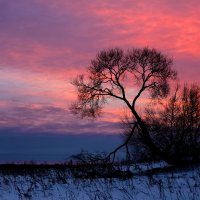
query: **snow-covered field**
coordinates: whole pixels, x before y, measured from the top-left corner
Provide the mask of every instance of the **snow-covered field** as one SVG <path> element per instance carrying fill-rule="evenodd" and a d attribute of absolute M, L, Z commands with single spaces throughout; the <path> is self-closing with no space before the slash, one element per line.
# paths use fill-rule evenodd
<path fill-rule="evenodd" d="M 70 173 L 66 170 L 55 170 L 53 169 L 45 171 L 40 170 L 33 173 L 25 171 L 18 173 L 9 173 L 1 172 L 0 179 L 0 200 L 7 200 L 29 199 L 38 200 L 113 200 L 131 200 L 129 199 L 138 200 L 156 200 L 160 199 L 167 200 L 175 199 L 186 200 L 200 199 L 200 167 L 196 166 L 189 169 L 175 170 L 168 172 L 157 173 L 153 175 L 151 174 L 145 175 L 141 173 L 135 175 L 130 179 L 116 179 L 118 178 L 106 179 L 101 178 L 95 179 L 76 179 L 71 177 Z M 152 168 L 150 165 L 138 165 L 131 168 L 132 172 L 143 172 Z M 153 167 L 159 167 L 155 165 Z"/>

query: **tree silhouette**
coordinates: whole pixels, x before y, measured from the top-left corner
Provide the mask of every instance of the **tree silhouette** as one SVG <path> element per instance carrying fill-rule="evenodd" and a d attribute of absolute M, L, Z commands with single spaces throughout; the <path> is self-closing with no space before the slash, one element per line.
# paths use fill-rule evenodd
<path fill-rule="evenodd" d="M 76 86 L 78 93 L 78 100 L 72 104 L 71 109 L 74 113 L 79 115 L 82 117 L 97 117 L 100 113 L 104 104 L 107 103 L 107 98 L 114 98 L 124 103 L 132 115 L 134 120 L 130 127 L 132 127 L 130 139 L 136 129 L 140 131 L 142 142 L 155 154 L 159 156 L 166 161 L 170 163 L 170 159 L 168 155 L 158 147 L 151 137 L 148 127 L 145 121 L 139 113 L 136 105 L 142 94 L 146 93 L 150 95 L 150 98 L 163 98 L 167 96 L 169 92 L 169 81 L 175 79 L 177 74 L 175 70 L 172 69 L 173 60 L 155 49 L 145 48 L 134 48 L 128 51 L 124 51 L 119 48 L 114 48 L 112 49 L 104 50 L 98 53 L 95 59 L 91 61 L 91 65 L 87 68 L 87 76 L 81 75 L 74 79 L 72 84 Z M 137 88 L 137 92 L 131 93 L 127 91 L 129 87 Z M 121 145 L 127 145 L 128 141 Z M 115 150 L 111 153 L 115 154 Z"/>
<path fill-rule="evenodd" d="M 147 115 L 146 120 L 148 124 L 149 129 L 151 133 L 151 137 L 157 147 L 167 154 L 172 159 L 173 163 L 180 164 L 191 162 L 198 162 L 200 158 L 199 152 L 200 150 L 200 89 L 197 84 L 193 84 L 190 86 L 185 85 L 182 89 L 178 86 L 173 94 L 165 101 L 163 105 L 158 108 L 151 108 L 147 110 Z"/>

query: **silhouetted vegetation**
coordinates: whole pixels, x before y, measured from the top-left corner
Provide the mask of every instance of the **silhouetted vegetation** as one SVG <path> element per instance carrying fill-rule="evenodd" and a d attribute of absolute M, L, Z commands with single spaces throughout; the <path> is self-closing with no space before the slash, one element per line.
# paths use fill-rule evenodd
<path fill-rule="evenodd" d="M 140 152 L 147 154 L 150 159 L 161 159 L 171 164 L 180 164 L 199 161 L 199 108 L 199 88 L 196 84 L 189 87 L 185 86 L 181 93 L 178 89 L 170 98 L 170 80 L 175 80 L 177 75 L 176 71 L 172 69 L 172 59 L 158 51 L 154 49 L 144 48 L 138 49 L 134 48 L 126 52 L 118 48 L 101 51 L 91 63 L 87 71 L 87 76 L 79 75 L 73 82 L 77 89 L 78 93 L 78 100 L 71 106 L 71 110 L 82 117 L 90 117 L 94 118 L 99 116 L 103 106 L 110 97 L 122 101 L 131 115 L 127 125 L 128 129 L 127 136 L 124 143 L 111 152 L 107 157 L 115 159 L 115 154 L 120 148 L 125 147 L 127 154 L 127 160 L 131 157 L 129 149 L 129 144 L 139 144 Z M 150 99 L 159 102 L 165 101 L 165 105 L 160 104 L 158 108 L 159 112 L 155 112 L 147 106 L 142 113 L 137 110 L 137 103 L 143 94 L 147 94 Z M 129 87 L 135 88 L 136 92 L 127 91 Z"/>
<path fill-rule="evenodd" d="M 191 87 L 186 85 L 182 88 L 178 85 L 172 95 L 156 104 L 154 103 L 146 109 L 146 113 L 145 120 L 151 135 L 152 139 L 158 147 L 160 149 L 167 154 L 173 164 L 185 164 L 199 162 L 200 140 L 200 89 L 198 85 L 192 83 Z M 131 145 L 133 149 L 134 156 L 139 159 L 146 160 L 160 159 L 158 156 L 152 155 L 151 151 L 143 143 L 141 137 L 141 132 L 137 130 L 131 139 L 129 145 Z M 130 136 L 130 132 L 131 128 L 129 124 L 131 123 L 131 119 L 126 118 L 125 123 L 125 132 L 126 138 Z"/>
<path fill-rule="evenodd" d="M 90 153 L 83 151 L 80 153 L 72 156 L 73 160 L 77 162 L 78 162 L 81 167 L 72 171 L 74 177 L 79 178 L 123 178 L 121 179 L 127 178 L 131 178 L 133 173 L 128 170 L 129 169 L 124 170 L 122 166 L 126 163 L 121 162 L 123 161 L 117 162 L 110 162 L 110 160 L 108 156 L 107 157 L 105 153 Z"/>
<path fill-rule="evenodd" d="M 84 177 L 81 171 L 85 168 L 90 168 L 90 165 L 78 163 L 74 164 L 60 164 L 52 165 L 44 164 L 40 165 L 34 164 L 16 164 L 0 165 L 0 195 L 1 199 L 31 199 L 64 199 L 68 200 L 85 199 L 91 200 L 98 199 L 108 199 L 113 200 L 118 198 L 129 199 L 198 199 L 200 193 L 199 166 L 183 168 L 184 167 L 179 168 L 170 166 L 168 167 L 159 166 L 155 167 L 155 163 L 133 165 L 131 169 L 132 173 L 129 179 L 125 178 L 122 172 L 113 179 L 113 176 L 103 177 L 105 176 L 94 177 L 93 174 L 88 174 Z M 123 168 L 123 164 L 118 163 L 119 167 Z M 79 176 L 73 176 L 73 172 L 77 175 Z M 76 174 L 77 171 L 80 174 Z M 131 178 L 133 174 L 135 176 Z"/>
<path fill-rule="evenodd" d="M 190 86 L 185 85 L 181 90 L 178 86 L 172 97 L 171 95 L 169 99 L 168 98 L 162 107 L 156 109 L 158 110 L 152 109 L 147 110 L 147 120 L 151 131 L 151 135 L 157 146 L 169 155 L 173 162 L 173 163 L 182 164 L 189 162 L 198 162 L 200 158 L 199 151 L 200 153 L 200 88 L 194 84 Z"/>

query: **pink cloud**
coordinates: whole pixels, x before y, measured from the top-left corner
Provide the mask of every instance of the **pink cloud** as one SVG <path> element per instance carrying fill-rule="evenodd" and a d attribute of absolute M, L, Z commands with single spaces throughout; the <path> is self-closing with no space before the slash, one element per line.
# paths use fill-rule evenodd
<path fill-rule="evenodd" d="M 0 79 L 0 89 L 1 93 L 0 104 L 1 111 L 12 107 L 12 103 L 5 105 L 5 101 L 15 101 L 24 103 L 29 105 L 33 111 L 38 109 L 32 105 L 46 104 L 63 109 L 68 107 L 71 101 L 75 99 L 76 95 L 75 90 L 69 82 L 78 74 L 84 73 L 86 68 L 90 64 L 90 60 L 102 49 L 118 46 L 125 49 L 133 47 L 140 47 L 147 46 L 157 48 L 174 58 L 174 66 L 179 72 L 181 81 L 185 81 L 190 82 L 194 81 L 199 83 L 200 63 L 200 22 L 199 18 L 200 8 L 199 0 L 193 0 L 189 2 L 185 0 L 178 0 L 175 2 L 171 0 L 157 1 L 153 0 L 131 1 L 127 0 L 117 1 L 112 0 L 108 1 L 92 1 L 46 0 L 38 0 L 32 1 L 20 0 L 12 3 L 5 0 L 0 1 L 0 68 L 1 72 Z M 116 122 L 120 120 L 120 112 L 116 107 L 124 107 L 116 102 L 105 108 L 106 113 L 100 120 Z M 141 101 L 146 102 L 145 98 Z"/>

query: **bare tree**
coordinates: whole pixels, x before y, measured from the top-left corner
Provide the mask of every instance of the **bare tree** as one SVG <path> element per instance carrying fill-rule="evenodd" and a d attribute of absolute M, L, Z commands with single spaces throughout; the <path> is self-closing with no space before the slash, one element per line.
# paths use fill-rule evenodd
<path fill-rule="evenodd" d="M 102 107 L 107 101 L 108 98 L 113 98 L 123 102 L 135 120 L 132 124 L 132 129 L 131 133 L 132 135 L 137 128 L 140 131 L 141 137 L 144 144 L 148 146 L 154 154 L 158 155 L 167 162 L 171 162 L 167 154 L 158 147 L 151 137 L 148 127 L 145 121 L 139 113 L 136 105 L 142 94 L 146 93 L 150 95 L 151 98 L 162 98 L 167 96 L 169 92 L 169 81 L 176 78 L 177 73 L 172 68 L 172 59 L 158 51 L 154 49 L 144 48 L 139 49 L 137 48 L 127 51 L 117 48 L 113 49 L 105 50 L 101 51 L 91 63 L 87 70 L 87 76 L 79 75 L 73 82 L 77 89 L 78 93 L 78 100 L 71 106 L 71 110 L 76 114 L 78 114 L 82 117 L 96 117 L 100 114 Z M 131 93 L 127 91 L 130 86 L 138 90 L 136 93 Z M 127 145 L 127 140 L 122 146 Z M 110 153 L 116 153 L 114 151 Z"/>
<path fill-rule="evenodd" d="M 176 88 L 174 94 L 170 96 L 170 98 L 166 99 L 163 105 L 157 108 L 152 108 L 147 110 L 147 116 L 146 121 L 147 121 L 151 137 L 157 147 L 167 154 L 168 154 L 172 161 L 177 164 L 181 164 L 191 162 L 198 162 L 200 158 L 199 152 L 200 150 L 200 89 L 198 85 L 192 84 L 190 87 L 186 85 L 180 90 L 180 86 Z"/>

